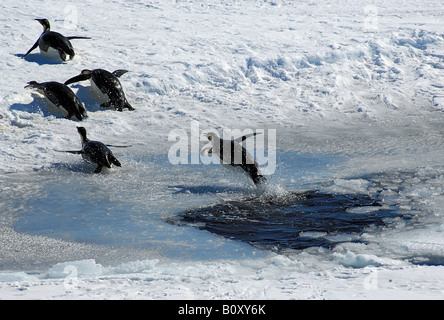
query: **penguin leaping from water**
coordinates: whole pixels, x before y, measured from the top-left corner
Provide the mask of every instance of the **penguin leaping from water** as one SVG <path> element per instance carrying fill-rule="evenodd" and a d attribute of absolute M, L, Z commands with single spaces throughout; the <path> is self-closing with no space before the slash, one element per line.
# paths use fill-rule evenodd
<path fill-rule="evenodd" d="M 215 132 L 209 132 L 204 135 L 212 142 L 212 147 L 206 146 L 201 151 L 201 155 L 206 156 L 204 155 L 212 154 L 217 156 L 221 160 L 221 164 L 225 166 L 230 166 L 234 168 L 240 167 L 253 181 L 256 186 L 265 183 L 267 180 L 261 173 L 258 165 L 253 156 L 240 144 L 247 138 L 257 135 L 257 133 L 248 134 L 232 140 L 223 140 Z"/>
<path fill-rule="evenodd" d="M 98 69 L 90 70 L 84 69 L 81 74 L 70 79 L 65 82 L 65 85 L 80 81 L 90 80 L 93 91 L 99 101 L 102 102 L 101 107 L 106 108 L 112 108 L 121 112 L 125 107 L 131 111 L 135 110 L 129 103 L 126 98 L 123 88 L 118 78 L 129 71 L 125 70 L 117 70 L 112 73 L 103 69 Z"/>
<path fill-rule="evenodd" d="M 66 61 L 68 55 L 70 60 L 74 59 L 75 54 L 74 49 L 70 41 L 70 40 L 75 39 L 92 39 L 88 37 L 82 37 L 76 36 L 66 37 L 59 33 L 50 30 L 50 22 L 46 19 L 36 19 L 43 27 L 43 32 L 39 38 L 36 42 L 22 58 L 24 58 L 35 49 L 39 47 L 42 54 L 51 56 L 55 52 L 59 56 L 62 61 Z"/>

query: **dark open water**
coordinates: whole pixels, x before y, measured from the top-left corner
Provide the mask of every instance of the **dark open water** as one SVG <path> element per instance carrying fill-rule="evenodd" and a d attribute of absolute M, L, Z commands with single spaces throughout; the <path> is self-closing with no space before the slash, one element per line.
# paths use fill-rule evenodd
<path fill-rule="evenodd" d="M 384 206 L 376 200 L 366 195 L 338 194 L 330 194 L 312 191 L 301 193 L 295 192 L 289 193 L 283 197 L 274 198 L 265 196 L 248 199 L 232 200 L 191 210 L 187 210 L 180 214 L 177 219 L 169 219 L 170 224 L 189 225 L 229 238 L 246 242 L 255 245 L 276 250 L 285 249 L 302 249 L 314 246 L 330 247 L 342 241 L 352 241 L 369 228 L 384 226 L 387 219 L 398 217 L 397 210 Z"/>

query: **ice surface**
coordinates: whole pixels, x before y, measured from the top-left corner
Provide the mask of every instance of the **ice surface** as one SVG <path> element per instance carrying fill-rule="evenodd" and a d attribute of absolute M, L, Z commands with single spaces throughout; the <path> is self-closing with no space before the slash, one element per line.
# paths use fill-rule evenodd
<path fill-rule="evenodd" d="M 247 299 L 428 298 L 443 299 L 444 250 L 443 221 L 444 212 L 442 146 L 444 45 L 443 4 L 433 0 L 360 3 L 355 1 L 133 1 L 91 1 L 79 7 L 67 1 L 14 1 L 1 1 L 0 120 L 1 206 L 0 223 L 0 298 L 56 298 Z M 282 199 L 292 192 L 316 190 L 329 194 L 356 194 L 380 201 L 383 209 L 392 210 L 402 217 L 384 219 L 384 226 L 371 226 L 356 234 L 333 234 L 309 231 L 301 234 L 310 239 L 326 239 L 334 244 L 330 249 L 316 246 L 300 250 L 289 249 L 276 253 L 189 226 L 170 225 L 165 220 L 185 211 L 257 194 L 249 180 L 215 165 L 171 165 L 167 160 L 170 130 L 182 129 L 189 133 L 191 121 L 197 121 L 202 129 L 277 129 L 277 170 L 270 178 L 268 193 Z M 47 107 L 44 101 L 23 88 L 30 81 L 65 81 L 85 69 L 130 70 L 120 79 L 129 101 L 137 110 L 121 112 L 101 109 L 91 92 L 88 82 L 71 85 L 88 110 L 89 118 L 82 122 L 67 120 Z M 41 33 L 41 27 L 33 18 L 49 18 L 53 29 L 66 35 L 87 36 L 93 39 L 74 42 L 76 58 L 64 63 L 43 57 L 36 50 L 25 59 L 20 59 Z M 90 174 L 95 167 L 84 163 L 79 156 L 54 151 L 79 149 L 78 124 L 86 127 L 90 137 L 109 144 L 133 146 L 114 151 L 123 166 L 97 175 Z M 368 207 L 347 209 L 350 215 L 373 214 Z"/>

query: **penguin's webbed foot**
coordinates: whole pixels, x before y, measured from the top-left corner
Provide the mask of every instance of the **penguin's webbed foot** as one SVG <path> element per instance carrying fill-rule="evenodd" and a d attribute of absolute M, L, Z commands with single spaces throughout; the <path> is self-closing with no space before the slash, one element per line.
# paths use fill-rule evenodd
<path fill-rule="evenodd" d="M 266 177 L 262 176 L 263 175 L 259 175 L 255 177 L 252 177 L 253 181 L 256 186 L 265 184 L 267 181 Z"/>
<path fill-rule="evenodd" d="M 129 104 L 130 103 L 125 103 L 124 109 L 125 108 L 126 108 L 130 111 L 134 111 L 136 109 Z"/>
<path fill-rule="evenodd" d="M 101 104 L 100 103 L 100 107 L 105 109 L 109 108 L 109 104 L 106 102 Z"/>
<path fill-rule="evenodd" d="M 98 165 L 96 169 L 95 168 L 94 173 L 101 173 L 102 169 L 102 165 Z"/>
<path fill-rule="evenodd" d="M 65 62 L 67 58 L 67 55 L 61 50 L 59 50 L 59 55 L 61 59 L 61 60 Z"/>
<path fill-rule="evenodd" d="M 110 155 L 112 154 L 108 155 L 108 158 L 109 162 L 119 167 L 121 167 L 121 163 L 112 155 Z"/>

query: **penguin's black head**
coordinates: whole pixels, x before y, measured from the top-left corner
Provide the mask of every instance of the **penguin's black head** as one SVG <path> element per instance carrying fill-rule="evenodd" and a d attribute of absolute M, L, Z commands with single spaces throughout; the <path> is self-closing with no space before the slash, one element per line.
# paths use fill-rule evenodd
<path fill-rule="evenodd" d="M 38 87 L 38 83 L 35 81 L 31 81 L 26 84 L 28 85 L 24 87 L 28 89 L 33 89 Z"/>
<path fill-rule="evenodd" d="M 43 26 L 44 30 L 45 31 L 49 31 L 50 29 L 50 24 L 48 20 L 46 19 L 34 19 L 37 21 Z"/>
<path fill-rule="evenodd" d="M 87 138 L 87 133 L 85 128 L 83 127 L 77 127 L 77 130 L 78 132 L 81 136 L 83 140 L 86 140 Z"/>
<path fill-rule="evenodd" d="M 216 133 L 212 132 L 208 132 L 203 135 L 209 139 L 207 140 L 213 141 L 214 138 L 217 142 L 217 139 L 220 139 Z"/>

